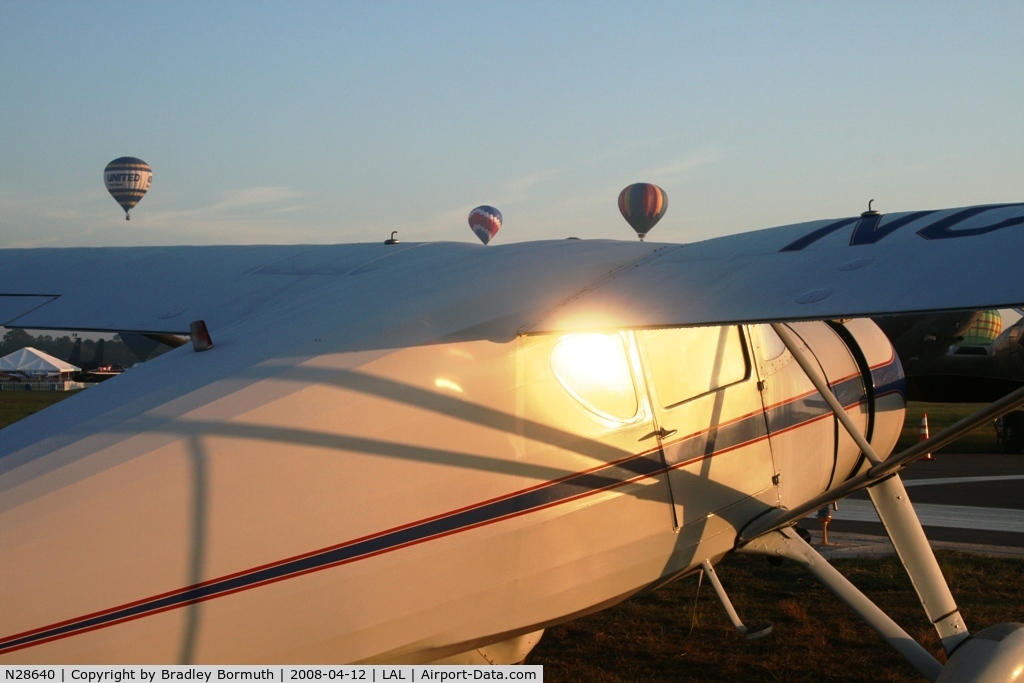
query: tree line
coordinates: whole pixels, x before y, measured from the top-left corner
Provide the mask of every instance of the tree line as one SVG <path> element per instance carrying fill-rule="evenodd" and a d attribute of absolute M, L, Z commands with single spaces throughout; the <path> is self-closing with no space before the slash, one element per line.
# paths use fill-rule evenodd
<path fill-rule="evenodd" d="M 8 329 L 0 342 L 0 358 L 23 348 L 30 347 L 77 366 L 85 370 L 90 370 L 102 365 L 111 365 L 129 367 L 138 363 L 139 359 L 117 335 L 110 339 L 95 340 L 66 335 L 54 337 L 47 334 L 35 336 L 22 329 Z"/>

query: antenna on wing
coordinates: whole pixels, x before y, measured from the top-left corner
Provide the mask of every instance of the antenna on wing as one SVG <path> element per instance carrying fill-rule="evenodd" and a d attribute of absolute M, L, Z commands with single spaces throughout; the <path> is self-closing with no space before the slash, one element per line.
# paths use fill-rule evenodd
<path fill-rule="evenodd" d="M 208 350 L 213 347 L 212 339 L 207 326 L 204 320 L 198 320 L 190 323 L 190 334 L 194 350 L 198 352 Z"/>
<path fill-rule="evenodd" d="M 869 201 L 868 211 L 862 212 L 861 216 L 862 218 L 878 216 L 881 214 L 879 212 L 872 209 L 872 205 L 874 198 Z"/>

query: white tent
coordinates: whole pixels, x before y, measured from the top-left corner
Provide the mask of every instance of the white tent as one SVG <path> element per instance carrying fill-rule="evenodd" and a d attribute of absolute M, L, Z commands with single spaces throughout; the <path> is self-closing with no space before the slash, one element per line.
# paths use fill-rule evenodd
<path fill-rule="evenodd" d="M 0 358 L 0 372 L 33 379 L 69 377 L 72 373 L 80 371 L 80 368 L 30 347 L 27 347 Z"/>

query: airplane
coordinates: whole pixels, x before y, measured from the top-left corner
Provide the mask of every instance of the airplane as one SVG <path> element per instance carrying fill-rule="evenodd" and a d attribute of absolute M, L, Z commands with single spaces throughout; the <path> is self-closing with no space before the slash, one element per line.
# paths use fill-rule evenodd
<path fill-rule="evenodd" d="M 1024 303 L 1024 286 L 1011 266 L 1024 245 L 1024 203 L 820 220 L 685 244 L 568 239 L 486 246 L 456 243 L 34 249 L 0 249 L 0 324 L 9 327 L 116 332 L 192 339 L 178 348 L 4 429 L 0 452 L 0 663 L 513 663 L 523 661 L 545 629 L 712 567 L 733 551 L 787 558 L 804 565 L 930 681 L 1008 680 L 1024 663 L 1024 624 L 1001 624 L 970 633 L 945 582 L 897 473 L 921 455 L 1024 403 L 1020 389 L 909 450 L 891 455 L 905 412 L 905 379 L 893 346 L 870 317 L 1011 307 Z M 829 565 L 793 528 L 808 512 L 866 488 L 949 656 L 943 666 Z"/>

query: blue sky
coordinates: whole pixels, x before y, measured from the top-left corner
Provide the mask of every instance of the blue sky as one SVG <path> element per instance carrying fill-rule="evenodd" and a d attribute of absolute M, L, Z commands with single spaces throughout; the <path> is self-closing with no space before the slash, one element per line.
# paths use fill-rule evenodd
<path fill-rule="evenodd" d="M 494 243 L 567 236 L 633 239 L 615 204 L 620 188 L 637 180 L 658 183 L 670 197 L 669 211 L 648 239 L 675 242 L 863 211 L 871 197 L 883 212 L 1024 199 L 1024 39 L 1024 3 L 1016 2 L 345 2 L 0 2 L 0 247 L 379 241 L 396 229 L 403 240 L 475 241 L 465 217 L 479 203 L 500 208 L 506 221 Z M 154 168 L 154 185 L 127 222 L 102 185 L 102 169 L 109 160 L 124 155 L 141 157 Z"/>

